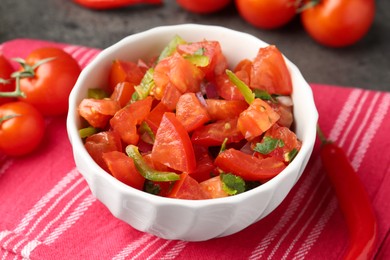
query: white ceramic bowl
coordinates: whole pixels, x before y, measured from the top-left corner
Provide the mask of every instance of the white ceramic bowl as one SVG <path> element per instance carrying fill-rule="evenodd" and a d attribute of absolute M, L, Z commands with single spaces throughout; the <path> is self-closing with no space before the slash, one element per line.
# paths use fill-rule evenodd
<path fill-rule="evenodd" d="M 200 241 L 229 235 L 240 231 L 263 218 L 275 209 L 283 200 L 300 177 L 309 159 L 315 142 L 318 114 L 314 103 L 311 89 L 296 66 L 286 59 L 289 70 L 292 76 L 295 125 L 295 132 L 302 142 L 302 148 L 293 161 L 282 173 L 266 183 L 254 189 L 235 196 L 225 198 L 195 201 L 164 198 L 149 194 L 129 187 L 117 180 L 98 166 L 91 158 L 85 148 L 78 134 L 80 119 L 77 113 L 77 106 L 86 95 L 89 88 L 98 86 L 107 81 L 109 70 L 113 59 L 118 58 L 136 61 L 140 57 L 149 58 L 157 55 L 176 34 L 188 41 L 198 41 L 203 39 L 219 41 L 231 68 L 244 58 L 254 59 L 259 48 L 269 45 L 251 35 L 222 27 L 190 24 L 158 27 L 147 31 L 129 36 L 104 50 L 82 71 L 69 99 L 70 106 L 67 121 L 67 128 L 70 141 L 72 145 L 75 162 L 79 171 L 85 178 L 94 196 L 104 204 L 114 216 L 126 222 L 136 229 L 167 239 L 177 239 L 191 241 Z"/>

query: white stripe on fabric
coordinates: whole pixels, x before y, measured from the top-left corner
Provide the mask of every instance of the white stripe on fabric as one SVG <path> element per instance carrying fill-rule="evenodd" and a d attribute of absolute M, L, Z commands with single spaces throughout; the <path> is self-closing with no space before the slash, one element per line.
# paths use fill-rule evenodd
<path fill-rule="evenodd" d="M 61 234 L 72 226 L 84 213 L 89 207 L 93 203 L 97 200 L 96 199 L 93 195 L 90 195 L 84 199 L 79 205 L 68 217 L 63 223 L 59 226 L 49 235 L 48 235 L 44 241 L 45 244 L 49 245 L 53 243 Z"/>
<path fill-rule="evenodd" d="M 162 239 L 158 237 L 156 237 L 151 241 L 146 244 L 148 245 L 143 246 L 142 249 L 137 252 L 137 254 L 130 258 L 133 260 L 134 260 L 140 257 L 140 255 L 141 255 L 153 245 L 160 240 Z M 144 259 L 142 256 L 140 259 Z"/>
<path fill-rule="evenodd" d="M 307 176 L 303 181 L 302 185 L 299 190 L 299 192 L 296 192 L 291 202 L 284 213 L 281 217 L 280 220 L 270 231 L 263 239 L 252 253 L 249 259 L 256 259 L 262 256 L 267 248 L 280 232 L 282 232 L 285 227 L 297 210 L 299 209 L 302 202 L 307 196 L 307 194 L 318 175 L 318 172 L 321 166 L 320 160 L 315 160 L 313 167 L 310 172 Z M 320 182 L 316 182 L 317 184 L 313 191 L 318 189 Z M 310 196 L 310 202 L 313 198 L 313 196 Z M 322 175 L 321 178 L 325 178 Z M 310 203 L 306 203 L 306 207 L 307 205 Z"/>
<path fill-rule="evenodd" d="M 347 121 L 359 97 L 362 92 L 359 88 L 355 90 L 351 91 L 333 127 L 331 130 L 329 135 L 332 140 L 336 140 L 339 136 Z M 281 232 L 284 226 L 287 225 L 291 218 L 290 214 L 292 214 L 295 212 L 286 212 L 281 218 L 276 226 L 279 228 L 275 231 L 271 230 L 256 247 L 249 258 L 250 259 L 257 259 L 261 258 L 268 247 L 271 243 L 276 237 L 279 232 Z M 304 184 L 299 188 L 295 194 L 294 198 L 291 203 L 296 203 L 296 204 L 288 206 L 288 210 L 292 209 L 299 208 L 302 201 L 302 199 L 298 199 L 301 193 L 306 194 L 307 190 L 312 186 L 315 178 L 318 174 L 319 170 L 319 165 L 316 167 L 316 171 L 308 175 L 307 179 L 304 180 Z M 303 216 L 303 211 L 301 211 L 299 216 Z M 296 222 L 300 219 L 296 218 L 295 220 Z M 317 163 L 319 164 L 319 158 Z M 316 183 L 319 185 L 319 182 Z"/>
<path fill-rule="evenodd" d="M 307 254 L 322 232 L 326 224 L 334 212 L 337 208 L 337 204 L 336 206 L 331 203 L 329 203 L 324 213 L 309 234 L 304 243 L 296 253 L 295 256 L 303 255 L 303 256 Z M 373 109 L 370 108 L 365 116 L 368 118 L 375 118 L 370 114 L 374 113 L 377 121 L 373 123 L 368 123 L 368 120 L 359 121 L 360 127 L 367 128 L 367 123 L 372 128 L 371 132 L 375 133 L 382 123 L 384 118 L 384 113 L 383 116 L 377 116 L 377 115 L 383 113 L 383 110 L 379 109 L 379 112 L 373 112 Z M 374 135 L 374 134 L 370 135 L 363 135 L 367 137 L 366 143 L 370 143 Z M 377 104 L 377 98 L 373 98 L 375 99 L 371 99 L 371 103 L 369 107 L 373 104 Z M 360 152 L 364 155 L 366 151 L 366 150 Z M 358 156 L 356 154 L 352 161 Z M 365 148 L 366 149 L 368 148 L 368 144 Z M 354 169 L 358 170 L 358 167 Z M 308 237 L 310 239 L 308 242 Z M 360 163 L 358 166 L 360 167 Z"/>
<path fill-rule="evenodd" d="M 172 241 L 173 240 L 167 240 L 166 242 L 151 254 L 146 258 L 146 260 L 153 259 L 155 255 L 156 255 L 169 245 Z"/>
<path fill-rule="evenodd" d="M 8 230 L 3 230 L 5 231 L 1 231 L 0 234 L 0 241 L 7 236 L 12 233 L 12 232 Z"/>
<path fill-rule="evenodd" d="M 370 144 L 373 137 L 384 120 L 385 117 L 388 112 L 388 111 L 390 104 L 390 94 L 388 93 L 384 95 L 383 99 L 379 104 L 378 112 L 375 115 L 372 121 L 365 133 L 359 146 L 356 150 L 357 151 L 352 162 L 353 168 L 354 166 L 356 170 L 359 168 L 366 152 Z"/>
<path fill-rule="evenodd" d="M 14 163 L 14 160 L 10 158 L 6 158 L 4 159 L 5 161 L 0 168 L 0 176 L 4 174 L 7 169 Z M 2 160 L 1 158 L 0 161 Z"/>
<path fill-rule="evenodd" d="M 356 121 L 362 109 L 363 108 L 368 96 L 369 96 L 369 92 L 364 92 L 362 96 L 362 97 L 359 98 L 359 102 L 358 104 L 354 106 L 354 112 L 351 119 L 344 130 L 343 129 L 343 134 L 338 143 L 339 146 L 344 146 L 345 140 L 346 142 L 347 137 L 355 124 Z"/>
<path fill-rule="evenodd" d="M 72 53 L 79 48 L 79 46 L 73 45 L 69 45 L 65 47 L 64 48 L 63 50 L 68 53 L 70 54 Z"/>
<path fill-rule="evenodd" d="M 100 51 L 93 49 L 91 49 L 81 57 L 78 60 L 78 62 L 81 67 L 85 67 L 99 52 Z"/>
<path fill-rule="evenodd" d="M 334 196 L 331 200 L 323 215 L 320 219 L 318 223 L 317 222 L 318 227 L 312 232 L 308 235 L 305 241 L 301 247 L 304 250 L 297 251 L 293 259 L 304 259 L 305 255 L 307 254 L 322 232 L 331 216 L 332 216 L 334 212 L 337 208 L 338 204 L 337 198 Z"/>
<path fill-rule="evenodd" d="M 363 120 L 360 120 L 360 125 L 357 131 L 354 133 L 352 141 L 350 143 L 349 147 L 347 151 L 347 155 L 351 156 L 351 153 L 355 147 L 357 141 L 360 137 L 364 129 L 367 129 L 366 125 L 367 125 L 368 120 L 372 118 L 372 116 L 371 115 L 374 108 L 380 95 L 378 91 L 371 100 L 371 102 L 366 112 L 365 113 Z"/>
<path fill-rule="evenodd" d="M 332 129 L 329 134 L 328 138 L 331 140 L 338 140 L 340 135 L 341 131 L 343 131 L 345 125 L 351 113 L 355 108 L 355 105 L 360 95 L 363 91 L 360 89 L 356 89 L 352 90 L 339 115 Z"/>
<path fill-rule="evenodd" d="M 112 258 L 112 260 L 122 260 L 126 258 L 128 256 L 135 250 L 151 239 L 153 237 L 154 237 L 153 235 L 146 233 L 138 239 L 129 244 L 120 251 L 117 255 Z"/>
<path fill-rule="evenodd" d="M 296 218 L 294 218 L 293 222 L 289 225 L 287 230 L 283 231 L 283 235 L 281 236 L 268 257 L 268 259 L 271 259 L 284 240 L 290 233 L 293 229 L 303 217 L 305 212 L 307 212 L 309 206 L 314 200 L 315 196 L 310 196 L 309 201 L 308 199 L 306 203 L 305 201 L 304 207 L 299 211 L 299 213 Z M 325 176 L 320 176 L 320 181 L 319 179 L 315 187 L 311 193 L 316 194 L 321 185 L 325 178 Z M 320 205 L 323 201 L 325 197 L 324 195 L 318 205 Z M 317 174 L 313 174 L 313 175 L 317 175 L 318 174 L 318 170 L 317 169 Z"/>
<path fill-rule="evenodd" d="M 84 182 L 82 178 L 79 178 L 76 182 L 58 197 L 43 214 L 39 216 L 39 217 L 35 222 L 33 225 L 26 234 L 28 236 L 33 232 L 40 222 L 50 214 L 61 201 L 79 185 Z"/>
<path fill-rule="evenodd" d="M 21 252 L 22 257 L 29 259 L 30 259 L 30 255 L 33 250 L 39 245 L 41 244 L 41 242 L 36 240 L 33 240 L 31 241 L 25 246 Z"/>
<path fill-rule="evenodd" d="M 72 181 L 79 175 L 78 171 L 75 169 L 73 169 L 59 182 L 55 185 L 53 189 L 48 192 L 45 196 L 41 198 L 25 216 L 14 231 L 18 233 L 22 232 L 29 224 L 33 217 L 39 213 L 46 205 L 53 198 L 58 194 Z"/>
<path fill-rule="evenodd" d="M 316 215 L 322 207 L 324 203 L 326 198 L 328 198 L 331 193 L 330 192 L 332 189 L 329 187 L 325 192 L 318 204 L 306 222 L 303 226 L 299 231 L 297 235 L 298 236 L 295 236 L 293 240 L 290 244 L 288 248 L 282 258 L 283 259 L 287 259 L 288 256 L 291 251 L 295 245 L 302 236 L 304 231 L 308 228 L 309 223 L 311 223 Z M 274 248 L 272 256 L 275 253 L 276 251 Z"/>
<path fill-rule="evenodd" d="M 189 243 L 186 241 L 178 241 L 177 244 L 163 257 L 159 259 L 162 260 L 170 260 L 175 259 L 186 246 Z"/>
<path fill-rule="evenodd" d="M 66 205 L 55 218 L 50 221 L 41 231 L 35 238 L 37 240 L 39 240 L 51 226 L 55 224 L 69 209 L 75 202 L 89 190 L 89 187 L 86 187 L 83 189 L 70 200 Z"/>

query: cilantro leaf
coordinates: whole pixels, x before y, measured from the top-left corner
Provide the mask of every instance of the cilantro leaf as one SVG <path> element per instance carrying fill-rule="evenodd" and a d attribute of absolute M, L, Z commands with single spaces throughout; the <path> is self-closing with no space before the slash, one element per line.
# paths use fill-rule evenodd
<path fill-rule="evenodd" d="M 254 147 L 254 151 L 258 152 L 262 154 L 266 155 L 270 153 L 278 147 L 283 147 L 284 145 L 284 143 L 282 139 L 279 139 L 268 136 L 265 136 L 262 141 L 261 143 L 257 143 L 255 149 Z"/>
<path fill-rule="evenodd" d="M 222 189 L 227 193 L 230 195 L 235 195 L 241 193 L 245 191 L 245 181 L 240 177 L 230 173 L 221 173 L 220 176 L 222 183 Z"/>

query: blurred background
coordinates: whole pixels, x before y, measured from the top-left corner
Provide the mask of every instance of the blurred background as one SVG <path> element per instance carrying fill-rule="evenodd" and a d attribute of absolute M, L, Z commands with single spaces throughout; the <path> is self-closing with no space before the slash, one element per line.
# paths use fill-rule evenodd
<path fill-rule="evenodd" d="M 0 43 L 19 38 L 30 38 L 75 44 L 98 48 L 105 48 L 127 36 L 158 26 L 191 23 L 218 25 L 249 33 L 270 44 L 274 44 L 293 62 L 298 66 L 308 82 L 386 91 L 390 91 L 390 1 L 382 0 L 376 2 L 376 13 L 373 25 L 365 37 L 352 46 L 343 48 L 333 48 L 325 47 L 315 42 L 305 31 L 298 16 L 291 22 L 282 28 L 273 30 L 264 30 L 256 28 L 244 20 L 238 13 L 233 0 L 225 9 L 214 13 L 205 15 L 195 14 L 185 10 L 178 5 L 175 0 L 164 0 L 162 5 L 151 5 L 139 4 L 113 10 L 96 10 L 88 9 L 76 4 L 70 0 L 41 0 L 37 1 L 25 0 L 1 0 L 0 11 Z"/>

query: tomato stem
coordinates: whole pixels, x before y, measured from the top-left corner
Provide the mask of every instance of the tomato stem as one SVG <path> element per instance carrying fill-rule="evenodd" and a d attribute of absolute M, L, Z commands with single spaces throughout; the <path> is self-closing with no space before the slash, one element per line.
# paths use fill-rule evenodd
<path fill-rule="evenodd" d="M 15 76 L 16 82 L 16 86 L 14 91 L 10 92 L 0 92 L 0 97 L 21 97 L 25 98 L 25 93 L 21 91 L 20 86 L 20 78 L 18 75 L 16 78 Z"/>
<path fill-rule="evenodd" d="M 304 11 L 314 7 L 320 3 L 322 1 L 320 0 L 313 0 L 309 1 L 300 5 L 299 4 L 296 12 L 299 13 L 303 12 Z M 301 1 L 297 1 L 301 3 L 303 2 Z"/>
<path fill-rule="evenodd" d="M 26 63 L 24 59 L 18 58 L 14 58 L 13 60 L 19 63 L 23 69 L 24 70 L 18 71 L 17 71 L 11 74 L 11 78 L 15 79 L 15 90 L 10 92 L 0 92 L 0 97 L 19 97 L 26 98 L 25 93 L 21 91 L 20 86 L 20 79 L 25 78 L 31 78 L 35 76 L 35 69 L 36 69 L 43 64 L 53 60 L 56 58 L 54 57 L 51 57 L 40 60 L 39 60 L 34 64 L 32 66 Z M 7 80 L 1 79 L 0 83 L 6 83 L 9 81 Z"/>
<path fill-rule="evenodd" d="M 18 114 L 10 114 L 12 115 L 7 115 L 3 117 L 0 117 L 0 124 L 4 123 L 3 122 L 22 115 Z"/>

